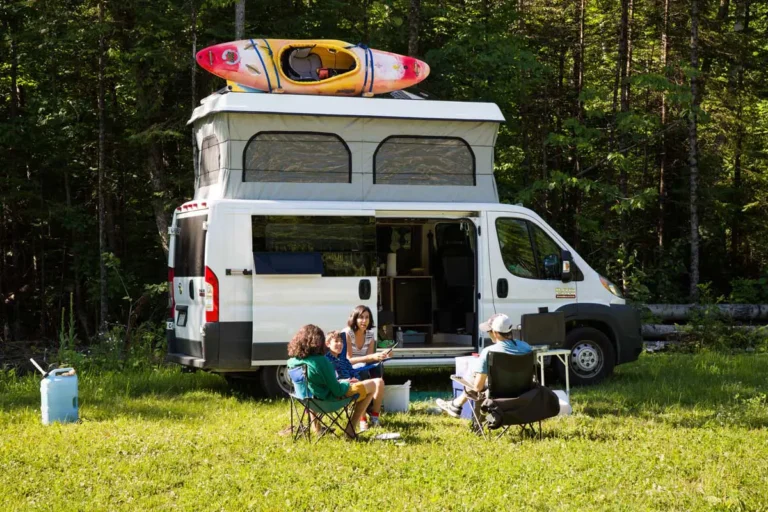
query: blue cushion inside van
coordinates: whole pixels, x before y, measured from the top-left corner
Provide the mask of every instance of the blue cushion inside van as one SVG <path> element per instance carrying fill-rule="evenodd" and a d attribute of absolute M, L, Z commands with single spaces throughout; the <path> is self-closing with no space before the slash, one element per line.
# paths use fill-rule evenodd
<path fill-rule="evenodd" d="M 300 274 L 323 275 L 323 265 L 321 252 L 254 252 L 255 273 L 263 275 L 288 274 L 295 275 Z"/>

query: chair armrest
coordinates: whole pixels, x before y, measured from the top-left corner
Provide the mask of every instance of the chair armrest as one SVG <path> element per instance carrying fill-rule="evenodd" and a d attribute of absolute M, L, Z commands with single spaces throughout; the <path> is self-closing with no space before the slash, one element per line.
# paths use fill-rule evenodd
<path fill-rule="evenodd" d="M 483 390 L 479 389 L 475 388 L 474 384 L 471 383 L 464 379 L 463 377 L 455 375 L 451 375 L 451 380 L 452 380 L 459 383 L 469 390 L 478 393 L 482 391 Z"/>

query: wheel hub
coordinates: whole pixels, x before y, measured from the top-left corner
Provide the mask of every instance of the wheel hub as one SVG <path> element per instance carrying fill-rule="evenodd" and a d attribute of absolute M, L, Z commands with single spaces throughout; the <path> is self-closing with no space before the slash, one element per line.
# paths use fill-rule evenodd
<path fill-rule="evenodd" d="M 293 393 L 293 385 L 289 375 L 287 366 L 279 366 L 277 369 L 277 381 L 280 388 L 287 394 Z"/>
<path fill-rule="evenodd" d="M 572 367 L 575 372 L 581 375 L 593 375 L 599 372 L 603 364 L 603 355 L 601 350 L 594 344 L 587 342 L 581 342 L 574 347 L 571 355 Z"/>

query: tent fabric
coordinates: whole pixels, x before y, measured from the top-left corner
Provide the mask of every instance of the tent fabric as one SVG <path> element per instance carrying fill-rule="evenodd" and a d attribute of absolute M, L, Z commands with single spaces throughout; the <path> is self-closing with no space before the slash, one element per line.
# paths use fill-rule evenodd
<path fill-rule="evenodd" d="M 193 122 L 199 149 L 208 137 L 215 136 L 219 143 L 220 169 L 215 183 L 199 179 L 195 199 L 231 198 L 238 199 L 433 202 L 499 202 L 493 171 L 493 153 L 499 122 L 483 121 L 406 119 L 232 112 L 211 112 Z M 398 148 L 381 143 L 386 140 L 402 141 L 405 137 L 424 146 L 426 150 L 409 155 L 409 166 L 396 161 Z M 379 149 L 379 167 L 389 169 L 389 179 L 374 181 L 374 164 Z M 466 168 L 474 157 L 474 177 Z M 348 149 L 345 163 L 341 146 Z M 351 161 L 351 173 L 343 167 Z M 446 144 L 445 140 L 460 141 Z M 325 171 L 329 175 L 317 177 Z"/>

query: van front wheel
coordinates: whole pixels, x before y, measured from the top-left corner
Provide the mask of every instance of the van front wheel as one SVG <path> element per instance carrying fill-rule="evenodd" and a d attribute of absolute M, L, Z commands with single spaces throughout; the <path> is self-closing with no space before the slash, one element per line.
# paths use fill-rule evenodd
<path fill-rule="evenodd" d="M 596 328 L 590 327 L 579 327 L 569 332 L 566 338 L 565 348 L 571 349 L 570 362 L 570 383 L 576 385 L 586 385 L 598 383 L 612 373 L 615 363 L 615 355 L 613 347 L 607 336 Z M 558 361 L 556 366 L 561 380 L 565 382 L 565 370 L 562 364 Z"/>
<path fill-rule="evenodd" d="M 292 390 L 292 384 L 288 372 L 287 366 L 281 365 L 279 366 L 270 366 L 262 367 L 260 371 L 262 387 L 266 395 L 271 398 L 283 398 L 288 396 Z"/>

